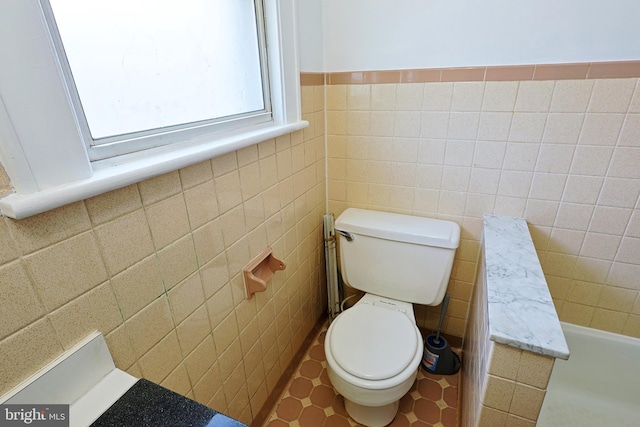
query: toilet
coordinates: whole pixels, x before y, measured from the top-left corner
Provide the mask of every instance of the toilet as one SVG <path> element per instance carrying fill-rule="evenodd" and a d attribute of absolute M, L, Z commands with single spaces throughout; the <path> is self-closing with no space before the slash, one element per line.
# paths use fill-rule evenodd
<path fill-rule="evenodd" d="M 339 248 L 341 272 L 344 283 L 366 293 L 354 306 L 338 315 L 330 325 L 325 338 L 325 348 L 329 379 L 336 390 L 343 396 L 347 413 L 358 423 L 371 427 L 382 427 L 392 422 L 398 410 L 400 400 L 409 390 L 414 383 L 423 353 L 423 340 L 416 323 L 412 304 L 437 305 L 443 301 L 451 272 L 455 253 L 460 237 L 460 227 L 454 222 L 369 210 L 348 208 L 335 221 L 336 232 L 339 236 Z"/>

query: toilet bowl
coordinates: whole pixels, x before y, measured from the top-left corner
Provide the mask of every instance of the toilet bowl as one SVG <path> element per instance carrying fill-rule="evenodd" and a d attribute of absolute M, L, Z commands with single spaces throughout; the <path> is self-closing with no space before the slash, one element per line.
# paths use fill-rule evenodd
<path fill-rule="evenodd" d="M 390 424 L 397 412 L 400 398 L 406 394 L 414 383 L 423 352 L 421 334 L 415 323 L 412 304 L 370 294 L 366 294 L 356 305 L 341 314 L 331 323 L 325 339 L 325 353 L 327 358 L 329 379 L 338 392 L 344 397 L 346 411 L 356 421 L 369 427 L 381 427 Z"/>

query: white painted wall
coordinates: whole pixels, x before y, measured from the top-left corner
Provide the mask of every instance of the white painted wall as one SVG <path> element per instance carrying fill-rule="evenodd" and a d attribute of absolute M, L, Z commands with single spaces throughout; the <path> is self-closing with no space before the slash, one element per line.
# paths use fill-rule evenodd
<path fill-rule="evenodd" d="M 312 53 L 321 44 L 324 51 L 324 72 L 344 71 L 527 64 L 640 60 L 640 1 L 633 0 L 353 0 L 300 0 L 301 17 L 300 26 L 304 36 L 300 44 L 302 72 L 318 66 L 318 55 Z M 317 22 L 312 21 L 312 13 L 316 17 L 319 2 L 323 7 L 322 43 L 317 42 Z"/>
<path fill-rule="evenodd" d="M 299 0 L 296 2 L 297 12 L 299 64 L 300 71 L 305 72 L 324 72 L 323 47 L 323 0 Z"/>

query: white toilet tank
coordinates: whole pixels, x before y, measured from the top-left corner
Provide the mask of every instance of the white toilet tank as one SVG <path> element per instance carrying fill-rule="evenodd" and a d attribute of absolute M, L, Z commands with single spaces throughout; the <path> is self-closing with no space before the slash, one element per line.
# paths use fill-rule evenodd
<path fill-rule="evenodd" d="M 341 271 L 344 281 L 352 287 L 373 294 L 407 302 L 429 305 L 438 305 L 443 300 L 450 276 L 456 249 L 459 245 L 460 227 L 454 222 L 377 211 L 349 208 L 340 215 L 335 222 L 335 227 L 339 236 L 339 248 Z"/>

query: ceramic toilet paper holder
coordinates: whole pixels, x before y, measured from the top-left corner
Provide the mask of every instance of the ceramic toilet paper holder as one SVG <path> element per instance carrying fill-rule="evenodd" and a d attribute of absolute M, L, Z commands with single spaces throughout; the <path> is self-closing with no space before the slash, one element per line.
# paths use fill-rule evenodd
<path fill-rule="evenodd" d="M 261 292 L 266 290 L 266 282 L 272 277 L 275 272 L 286 268 L 286 264 L 280 259 L 273 255 L 271 246 L 267 246 L 263 251 L 243 268 L 243 273 L 246 295 L 247 299 L 251 299 L 254 293 Z"/>

